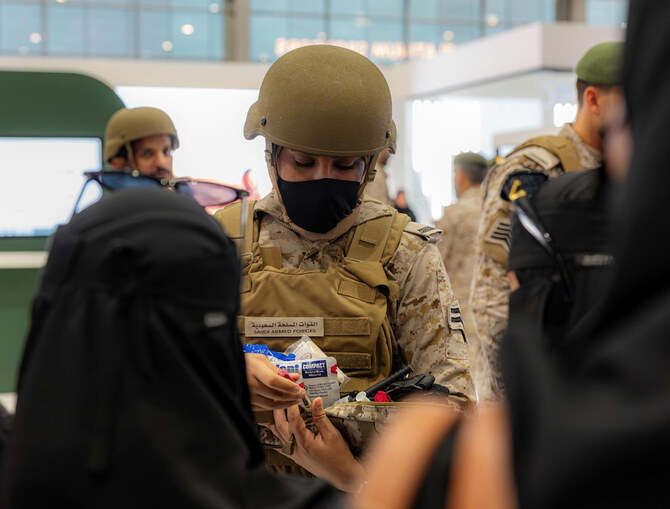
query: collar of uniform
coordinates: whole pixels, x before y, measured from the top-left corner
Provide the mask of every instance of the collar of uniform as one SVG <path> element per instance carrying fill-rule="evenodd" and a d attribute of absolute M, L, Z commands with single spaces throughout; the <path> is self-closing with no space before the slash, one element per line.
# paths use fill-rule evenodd
<path fill-rule="evenodd" d="M 338 238 L 347 232 L 353 227 L 373 219 L 393 214 L 393 209 L 371 198 L 364 196 L 363 201 L 353 210 L 351 214 L 344 219 L 332 230 L 323 234 L 318 234 L 313 232 L 309 232 L 299 227 L 285 217 L 284 209 L 273 190 L 267 195 L 257 202 L 254 209 L 254 217 L 258 217 L 260 213 L 268 214 L 277 220 L 286 224 L 303 238 L 313 241 L 332 241 Z"/>
<path fill-rule="evenodd" d="M 574 129 L 572 123 L 566 123 L 561 129 L 558 134 L 558 136 L 564 137 L 573 142 L 577 148 L 579 157 L 583 162 L 585 154 L 590 161 L 589 167 L 593 168 L 601 166 L 603 159 L 603 154 L 599 151 L 583 142 Z"/>

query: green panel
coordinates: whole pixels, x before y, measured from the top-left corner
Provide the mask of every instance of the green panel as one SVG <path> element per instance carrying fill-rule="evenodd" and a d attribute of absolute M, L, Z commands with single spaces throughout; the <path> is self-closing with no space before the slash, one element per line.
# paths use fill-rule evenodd
<path fill-rule="evenodd" d="M 15 270 L 0 270 L 0 336 L 1 340 L 0 347 L 0 392 L 11 392 L 15 390 L 16 381 L 21 354 L 28 329 L 31 305 L 37 290 L 39 274 L 39 269 L 17 269 Z"/>
<path fill-rule="evenodd" d="M 103 139 L 107 120 L 115 111 L 124 106 L 123 102 L 110 87 L 92 77 L 71 73 L 0 71 L 0 136 L 11 137 L 96 137 Z"/>
<path fill-rule="evenodd" d="M 32 251 L 44 251 L 48 237 L 0 237 L 0 252 Z"/>

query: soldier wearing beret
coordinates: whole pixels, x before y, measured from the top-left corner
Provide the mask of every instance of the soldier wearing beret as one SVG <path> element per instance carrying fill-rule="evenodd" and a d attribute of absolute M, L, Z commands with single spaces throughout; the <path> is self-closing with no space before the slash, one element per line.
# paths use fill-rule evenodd
<path fill-rule="evenodd" d="M 620 104 L 622 93 L 622 61 L 623 43 L 609 42 L 596 45 L 588 50 L 576 66 L 578 110 L 574 123 L 565 124 L 557 135 L 534 138 L 520 145 L 502 162 L 491 169 L 483 185 L 483 202 L 478 231 L 474 270 L 470 296 L 470 306 L 474 315 L 475 332 L 470 342 L 480 342 L 474 346 L 481 358 L 471 360 L 473 378 L 479 381 L 480 400 L 498 400 L 502 394 L 498 353 L 501 340 L 507 328 L 509 291 L 509 284 L 506 276 L 510 229 L 510 204 L 500 199 L 500 191 L 506 176 L 515 171 L 526 170 L 543 171 L 554 177 L 565 172 L 596 168 L 602 165 L 603 119 L 608 110 Z M 478 366 L 484 366 L 483 372 L 477 373 Z"/>
<path fill-rule="evenodd" d="M 473 269 L 479 219 L 482 201 L 481 185 L 486 175 L 489 163 L 481 154 L 470 152 L 464 152 L 455 156 L 453 162 L 454 187 L 458 198 L 457 202 L 447 207 L 436 226 L 444 232 L 438 245 L 443 261 L 450 277 L 454 293 L 460 304 L 470 350 L 479 344 L 473 337 L 474 333 L 473 318 L 468 305 Z M 481 362 L 481 356 L 475 351 L 469 351 L 470 359 Z M 471 365 L 472 374 L 483 372 L 486 366 L 475 368 Z M 473 376 L 475 387 L 478 391 L 479 380 Z"/>

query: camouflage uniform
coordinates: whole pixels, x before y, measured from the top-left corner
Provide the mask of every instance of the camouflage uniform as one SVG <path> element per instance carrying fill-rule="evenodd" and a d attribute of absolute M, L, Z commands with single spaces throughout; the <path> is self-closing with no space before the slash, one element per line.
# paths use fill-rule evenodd
<path fill-rule="evenodd" d="M 404 231 L 398 248 L 385 268 L 386 277 L 399 283 L 400 295 L 397 301 L 389 300 L 387 313 L 396 341 L 416 373 L 432 374 L 438 383 L 448 387 L 453 395 L 449 398 L 458 405 L 474 401 L 474 389 L 470 374 L 467 350 L 462 331 L 458 328 L 460 316 L 452 316 L 453 310 L 458 307 L 438 251 L 434 244 L 417 235 Z M 273 191 L 255 204 L 255 213 L 263 212 L 260 226 L 259 243 L 261 247 L 276 246 L 281 248 L 283 267 L 307 270 L 324 270 L 341 258 L 347 237 L 346 233 L 332 240 L 309 240 L 301 236 L 283 221 L 283 209 Z M 355 225 L 386 214 L 388 207 L 366 196 L 356 220 Z"/>
<path fill-rule="evenodd" d="M 476 376 L 483 372 L 486 366 L 482 365 L 475 366 L 474 361 L 481 364 L 482 359 L 478 352 L 479 342 L 475 336 L 474 321 L 469 304 L 470 288 L 473 271 L 480 212 L 482 203 L 482 189 L 478 185 L 465 191 L 457 202 L 446 208 L 442 219 L 437 223 L 437 227 L 443 231 L 442 237 L 438 244 L 438 248 L 451 281 L 454 294 L 460 303 L 467 337 L 472 377 L 477 392 L 481 392 L 480 383 Z"/>
<path fill-rule="evenodd" d="M 472 362 L 474 368 L 478 369 L 483 365 L 489 367 L 489 373 L 473 374 L 474 378 L 479 382 L 483 380 L 482 391 L 479 395 L 480 400 L 496 400 L 502 395 L 501 375 L 498 353 L 500 342 L 506 330 L 508 317 L 509 285 L 506 275 L 507 271 L 507 255 L 509 248 L 510 221 L 509 216 L 513 209 L 511 205 L 500 198 L 500 192 L 505 179 L 511 172 L 525 169 L 546 171 L 552 178 L 564 172 L 558 158 L 545 149 L 538 147 L 529 147 L 515 153 L 490 171 L 483 185 L 484 196 L 477 238 L 478 238 L 470 297 L 470 307 L 474 315 L 475 334 L 480 343 L 479 354 L 481 358 Z M 585 169 L 596 168 L 602 165 L 602 154 L 582 141 L 578 136 L 570 124 L 566 124 L 557 135 L 570 140 L 575 145 L 580 162 Z"/>
<path fill-rule="evenodd" d="M 393 206 L 393 203 L 389 195 L 386 179 L 386 175 L 384 165 L 378 164 L 377 163 L 375 179 L 366 186 L 365 193 L 372 198 L 379 201 L 384 204 L 389 206 Z"/>

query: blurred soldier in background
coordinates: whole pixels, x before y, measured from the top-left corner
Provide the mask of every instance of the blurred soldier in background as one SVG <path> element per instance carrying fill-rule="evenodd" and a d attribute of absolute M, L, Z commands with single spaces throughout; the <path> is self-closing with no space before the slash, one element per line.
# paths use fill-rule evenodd
<path fill-rule="evenodd" d="M 620 105 L 622 74 L 621 70 L 623 43 L 612 42 L 599 44 L 588 50 L 576 66 L 577 81 L 578 111 L 574 124 L 565 124 L 557 136 L 545 136 L 529 140 L 518 147 L 501 163 L 493 168 L 489 173 L 483 187 L 483 204 L 478 233 L 478 241 L 470 299 L 471 307 L 474 314 L 476 331 L 481 347 L 482 362 L 489 363 L 491 379 L 485 383 L 481 396 L 484 400 L 500 398 L 502 389 L 498 350 L 507 327 L 509 291 L 509 285 L 506 277 L 510 230 L 510 204 L 500 199 L 500 192 L 506 177 L 512 172 L 522 170 L 545 171 L 552 177 L 566 172 L 599 167 L 602 163 L 602 133 L 603 119 L 610 105 Z"/>
<path fill-rule="evenodd" d="M 128 169 L 138 172 L 142 175 L 160 179 L 169 179 L 174 177 L 173 170 L 173 151 L 179 147 L 179 140 L 174 124 L 168 115 L 162 110 L 151 107 L 140 107 L 131 109 L 121 109 L 111 116 L 106 127 L 104 152 L 104 160 L 117 170 Z"/>
<path fill-rule="evenodd" d="M 436 225 L 443 233 L 438 246 L 444 263 L 451 280 L 454 293 L 461 306 L 469 348 L 471 363 L 471 372 L 477 393 L 481 392 L 481 380 L 486 380 L 490 377 L 481 374 L 487 367 L 478 354 L 479 343 L 474 333 L 473 318 L 468 304 L 473 270 L 477 231 L 482 200 L 481 184 L 485 178 L 488 164 L 486 159 L 477 153 L 467 152 L 456 155 L 453 161 L 454 185 L 458 201 L 445 209 L 442 219 Z"/>

